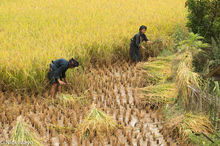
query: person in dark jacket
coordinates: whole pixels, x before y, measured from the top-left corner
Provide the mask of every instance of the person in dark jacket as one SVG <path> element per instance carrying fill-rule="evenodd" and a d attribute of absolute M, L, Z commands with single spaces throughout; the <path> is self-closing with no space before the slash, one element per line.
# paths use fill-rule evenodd
<path fill-rule="evenodd" d="M 139 52 L 140 48 L 142 48 L 141 44 L 144 40 L 145 41 L 150 44 L 151 43 L 146 36 L 145 33 L 147 29 L 147 27 L 143 25 L 141 27 L 140 25 L 139 32 L 140 33 L 135 34 L 133 38 L 131 39 L 130 48 L 130 59 L 133 61 L 140 62 L 142 58 L 141 57 L 140 50 Z"/>
<path fill-rule="evenodd" d="M 66 79 L 66 74 L 65 74 L 68 69 L 71 68 L 78 67 L 79 65 L 78 61 L 74 60 L 76 59 L 73 59 L 73 58 L 68 61 L 64 59 L 58 59 L 54 61 L 51 62 L 50 67 L 48 74 L 48 78 L 50 82 L 51 85 L 52 83 L 52 86 L 50 92 L 51 96 L 54 97 L 56 93 L 56 92 L 61 90 L 61 86 L 59 85 L 62 85 L 69 84 Z"/>

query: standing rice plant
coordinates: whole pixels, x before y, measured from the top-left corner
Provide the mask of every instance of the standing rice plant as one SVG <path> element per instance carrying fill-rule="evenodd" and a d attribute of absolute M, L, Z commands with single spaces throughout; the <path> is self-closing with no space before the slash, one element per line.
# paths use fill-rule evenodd
<path fill-rule="evenodd" d="M 38 0 L 38 3 L 34 0 L 23 1 L 15 0 L 11 1 L 5 0 L 1 0 L 0 7 L 0 27 L 1 25 L 0 34 L 0 80 L 6 89 L 16 89 L 16 91 L 26 90 L 39 91 L 44 89 L 47 82 L 46 77 L 48 65 L 51 61 L 60 58 L 64 58 L 68 59 L 72 57 L 77 58 L 82 65 L 87 65 L 90 63 L 109 62 L 120 59 L 128 59 L 128 54 L 130 39 L 137 32 L 140 25 L 144 24 L 148 26 L 148 30 L 147 35 L 150 40 L 156 40 L 158 36 L 167 40 L 172 40 L 171 36 L 177 25 L 184 27 L 187 12 L 184 6 L 185 0 L 180 0 L 176 1 L 170 0 L 159 1 L 151 0 L 139 0 L 138 2 L 134 0 L 125 1 L 111 0 L 93 0 L 89 1 L 73 0 L 53 0 L 53 2 L 49 0 Z M 74 84 L 74 73 L 67 76 Z"/>
<path fill-rule="evenodd" d="M 148 42 L 143 42 L 144 49 L 141 49 L 141 52 L 143 56 L 143 60 L 147 60 L 150 57 L 156 57 L 160 55 L 163 50 L 170 51 L 172 52 L 173 50 L 174 45 L 173 40 L 170 39 L 166 39 L 161 36 L 157 36 L 155 40 L 150 45 L 146 43 Z"/>

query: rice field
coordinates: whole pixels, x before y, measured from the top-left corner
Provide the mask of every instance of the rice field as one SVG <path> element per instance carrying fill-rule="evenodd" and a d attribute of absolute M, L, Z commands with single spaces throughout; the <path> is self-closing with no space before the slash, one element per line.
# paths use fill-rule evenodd
<path fill-rule="evenodd" d="M 188 133 L 181 135 L 176 131 L 189 125 L 192 132 L 206 125 L 201 122 L 200 127 L 195 128 L 194 121 L 199 121 L 201 117 L 192 115 L 180 115 L 179 122 L 175 126 L 175 117 L 170 124 L 164 123 L 164 118 L 161 111 L 160 106 L 175 102 L 180 90 L 186 86 L 183 82 L 175 82 L 172 67 L 172 62 L 177 56 L 173 55 L 164 57 L 158 56 L 163 50 L 173 50 L 175 42 L 173 37 L 178 27 L 184 31 L 187 11 L 184 7 L 186 0 L 126 0 L 92 0 L 88 1 L 72 0 L 0 0 L 0 7 L 0 133 L 0 142 L 7 141 L 17 143 L 23 141 L 34 145 L 55 146 L 145 146 L 170 146 L 179 144 L 178 139 L 187 139 Z M 47 78 L 48 65 L 53 60 L 60 58 L 68 59 L 74 57 L 81 63 L 79 67 L 67 72 L 67 79 L 72 85 L 62 87 L 62 93 L 51 99 L 49 93 L 49 84 Z M 138 32 L 139 25 L 148 25 L 147 36 L 153 42 L 151 46 L 144 44 L 145 50 L 141 50 L 147 62 L 136 64 L 128 62 L 130 38 Z M 208 134 L 213 132 L 211 125 L 204 115 L 203 119 L 211 128 L 204 128 Z"/>
<path fill-rule="evenodd" d="M 0 91 L 0 98 L 1 102 L 0 115 L 1 120 L 0 123 L 0 141 L 4 142 L 4 140 L 16 143 L 21 141 L 28 142 L 34 145 L 63 146 L 94 146 L 98 145 L 107 146 L 117 145 L 132 146 L 173 145 L 176 141 L 162 134 L 161 131 L 163 127 L 162 122 L 162 114 L 158 111 L 152 110 L 150 105 L 140 106 L 140 100 L 138 99 L 137 88 L 134 83 L 139 84 L 140 80 L 137 74 L 138 70 L 135 65 L 130 65 L 125 62 L 120 62 L 112 65 L 116 67 L 108 66 L 106 65 L 97 69 L 91 69 L 88 75 L 88 80 L 89 88 L 87 92 L 78 96 L 74 93 L 70 95 L 67 93 L 58 95 L 53 99 L 49 98 L 47 92 L 43 94 L 34 94 L 30 96 L 16 95 L 12 91 L 10 95 Z"/>
<path fill-rule="evenodd" d="M 186 17 L 186 10 L 184 7 L 185 0 L 131 0 L 124 1 L 120 0 L 92 0 L 88 1 L 74 0 L 1 0 L 0 5 L 0 82 L 4 90 L 28 91 L 41 91 L 45 89 L 47 83 L 46 74 L 49 62 L 58 58 L 64 58 L 68 59 L 71 57 L 77 58 L 81 64 L 85 67 L 93 63 L 109 62 L 120 59 L 127 59 L 130 39 L 137 32 L 140 25 L 144 24 L 148 26 L 147 36 L 151 40 L 157 40 L 159 37 L 163 42 L 171 43 L 173 34 L 177 26 L 184 28 Z M 69 78 L 74 79 L 75 73 L 69 73 Z M 84 77 L 78 77 L 82 80 Z"/>

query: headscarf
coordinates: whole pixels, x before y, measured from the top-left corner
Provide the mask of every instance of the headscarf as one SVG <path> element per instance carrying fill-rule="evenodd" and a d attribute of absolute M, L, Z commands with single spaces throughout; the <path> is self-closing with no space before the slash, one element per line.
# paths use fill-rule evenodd
<path fill-rule="evenodd" d="M 78 67 L 79 66 L 79 62 L 76 60 L 72 58 L 69 60 L 69 63 L 72 68 L 73 67 Z"/>

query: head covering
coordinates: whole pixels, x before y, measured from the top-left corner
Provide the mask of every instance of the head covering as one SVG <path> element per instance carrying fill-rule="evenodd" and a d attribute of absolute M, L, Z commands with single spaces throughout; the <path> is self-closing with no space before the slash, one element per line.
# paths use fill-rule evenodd
<path fill-rule="evenodd" d="M 72 58 L 69 60 L 69 63 L 72 68 L 73 67 L 78 67 L 79 66 L 79 62 L 76 60 Z"/>
<path fill-rule="evenodd" d="M 147 27 L 143 25 L 141 25 L 139 29 L 140 32 L 142 30 L 145 29 L 147 30 Z"/>

